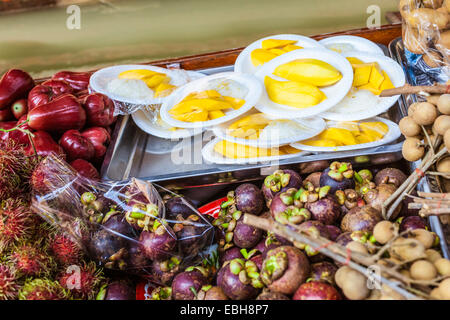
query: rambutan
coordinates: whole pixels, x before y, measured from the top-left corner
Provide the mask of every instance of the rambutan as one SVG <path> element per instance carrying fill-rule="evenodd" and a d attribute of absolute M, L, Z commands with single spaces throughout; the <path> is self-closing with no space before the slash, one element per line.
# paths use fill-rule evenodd
<path fill-rule="evenodd" d="M 35 221 L 35 216 L 31 211 L 27 203 L 19 199 L 8 198 L 0 203 L 0 252 L 15 242 L 20 240 L 29 238 L 32 234 Z"/>
<path fill-rule="evenodd" d="M 31 187 L 34 192 L 42 195 L 47 193 L 50 191 L 49 186 L 48 180 L 49 174 L 46 170 L 46 168 L 44 164 L 44 162 L 43 162 L 35 168 L 31 175 L 30 182 Z"/>
<path fill-rule="evenodd" d="M 85 263 L 80 266 L 69 266 L 65 273 L 64 273 L 59 276 L 59 283 L 66 289 L 70 291 L 75 298 L 84 299 L 93 299 L 96 295 L 99 289 L 99 287 L 104 279 L 102 270 L 97 268 L 94 262 L 89 263 Z"/>
<path fill-rule="evenodd" d="M 20 288 L 16 271 L 12 267 L 5 264 L 0 264 L 0 300 L 9 300 L 17 298 L 18 293 Z"/>
<path fill-rule="evenodd" d="M 52 272 L 55 268 L 55 263 L 53 259 L 41 249 L 40 243 L 39 242 L 36 244 L 25 243 L 17 245 L 12 248 L 11 253 L 9 257 L 10 262 L 21 275 L 28 276 L 35 276 L 46 275 Z"/>
<path fill-rule="evenodd" d="M 58 281 L 54 281 L 44 278 L 40 278 L 34 279 L 30 279 L 26 280 L 23 286 L 20 290 L 18 296 L 20 300 L 64 300 L 69 299 L 70 296 L 68 291 L 61 286 Z"/>
<path fill-rule="evenodd" d="M 47 243 L 48 249 L 59 264 L 65 266 L 72 265 L 77 263 L 81 260 L 82 253 L 81 249 L 77 243 L 73 241 L 70 237 L 64 234 L 57 232 L 55 232 L 50 238 Z"/>

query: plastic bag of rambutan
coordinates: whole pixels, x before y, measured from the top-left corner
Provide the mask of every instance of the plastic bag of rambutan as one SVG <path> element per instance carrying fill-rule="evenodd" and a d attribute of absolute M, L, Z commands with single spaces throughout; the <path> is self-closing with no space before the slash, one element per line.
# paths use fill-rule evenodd
<path fill-rule="evenodd" d="M 32 210 L 48 222 L 68 235 L 82 247 L 90 258 L 106 268 L 121 270 L 147 277 L 158 283 L 168 283 L 181 270 L 188 266 L 195 265 L 203 259 L 203 255 L 213 243 L 214 229 L 208 217 L 200 214 L 192 203 L 164 188 L 145 181 L 134 179 L 127 181 L 96 181 L 85 178 L 79 174 L 63 160 L 54 155 L 50 155 L 40 163 L 33 173 L 31 180 L 32 190 Z M 171 205 L 166 205 L 158 192 L 170 193 L 172 198 Z"/>

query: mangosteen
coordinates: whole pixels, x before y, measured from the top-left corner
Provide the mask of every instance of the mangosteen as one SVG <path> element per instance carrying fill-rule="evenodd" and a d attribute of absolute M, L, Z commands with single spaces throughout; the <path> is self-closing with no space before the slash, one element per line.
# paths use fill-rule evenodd
<path fill-rule="evenodd" d="M 134 228 L 139 231 L 152 225 L 156 219 L 159 215 L 159 210 L 157 205 L 138 201 L 135 199 L 131 199 L 128 203 L 126 212 L 125 217 L 128 223 Z"/>
<path fill-rule="evenodd" d="M 125 217 L 121 214 L 117 212 L 115 214 L 111 215 L 107 215 L 104 217 L 102 227 L 107 230 L 123 236 L 129 238 L 133 239 L 137 237 L 137 235 L 135 231 L 132 227 L 127 221 Z"/>
<path fill-rule="evenodd" d="M 260 278 L 259 271 L 255 263 L 249 260 L 241 259 L 237 258 L 226 262 L 219 271 L 217 277 L 217 285 L 220 287 L 227 297 L 233 300 L 245 300 L 254 299 L 258 294 L 263 285 Z"/>
<path fill-rule="evenodd" d="M 301 285 L 295 293 L 292 299 L 295 300 L 341 300 L 341 296 L 335 287 L 328 283 L 320 281 L 311 281 Z"/>
<path fill-rule="evenodd" d="M 263 262 L 263 266 L 261 272 L 261 279 L 271 291 L 289 295 L 293 294 L 298 287 L 306 280 L 310 272 L 310 265 L 308 260 L 304 254 L 297 248 L 290 246 L 281 246 L 269 251 Z"/>
<path fill-rule="evenodd" d="M 186 218 L 181 218 L 185 219 L 174 225 L 174 229 L 176 230 L 176 234 L 180 250 L 183 256 L 187 257 L 191 257 L 195 256 L 207 245 L 211 243 L 214 235 L 214 229 L 208 222 L 202 221 L 200 217 L 196 214 L 192 214 Z"/>
<path fill-rule="evenodd" d="M 304 185 L 307 190 L 309 185 L 311 185 L 314 189 L 320 187 L 320 179 L 322 172 L 314 172 L 310 174 L 304 179 L 303 184 Z"/>
<path fill-rule="evenodd" d="M 119 281 L 114 281 L 110 283 L 106 286 L 102 287 L 99 292 L 96 299 L 99 300 L 136 300 L 136 288 L 134 284 L 129 281 L 125 280 L 117 280 Z"/>
<path fill-rule="evenodd" d="M 207 279 L 199 270 L 193 269 L 194 270 L 182 272 L 175 276 L 172 283 L 172 298 L 175 300 L 194 300 L 202 288 L 203 286 L 207 285 Z"/>
<path fill-rule="evenodd" d="M 243 213 L 247 213 L 255 215 L 260 215 L 264 207 L 264 199 L 263 195 L 261 191 L 258 187 L 253 184 L 245 183 L 237 187 L 234 193 L 235 199 L 236 208 Z"/>
<path fill-rule="evenodd" d="M 346 232 L 342 233 L 336 238 L 335 242 L 345 247 L 346 247 L 349 242 L 355 241 L 363 243 L 363 244 L 367 242 L 370 238 L 370 234 L 369 232 L 361 231 L 355 231 L 351 232 Z"/>
<path fill-rule="evenodd" d="M 240 250 L 242 249 L 238 247 L 232 247 L 220 253 L 220 264 L 222 265 L 227 261 L 229 261 L 238 258 L 243 258 L 243 256 Z"/>
<path fill-rule="evenodd" d="M 317 192 L 318 198 L 316 201 L 309 201 L 305 203 L 305 208 L 311 213 L 312 219 L 319 221 L 326 225 L 330 225 L 335 223 L 339 218 L 341 214 L 341 209 L 335 197 L 331 195 L 327 195 L 323 196 L 320 191 L 318 194 Z M 327 186 L 321 188 L 321 192 L 325 188 L 330 188 Z"/>
<path fill-rule="evenodd" d="M 165 204 L 167 219 L 175 219 L 179 216 L 181 216 L 185 219 L 186 219 L 191 215 L 196 215 L 196 212 L 191 208 L 195 208 L 195 207 L 191 200 L 186 197 L 178 196 L 169 199 Z"/>
<path fill-rule="evenodd" d="M 334 285 L 335 283 L 334 276 L 338 268 L 335 264 L 334 264 L 330 262 L 324 261 L 323 262 L 313 263 L 311 266 L 311 271 L 310 278 L 314 281 L 325 281 L 329 283 Z"/>
<path fill-rule="evenodd" d="M 172 288 L 170 287 L 164 287 L 160 286 L 153 289 L 151 293 L 150 300 L 172 300 Z"/>
<path fill-rule="evenodd" d="M 298 190 L 294 188 L 291 188 L 283 192 L 276 194 L 271 203 L 270 210 L 272 216 L 274 220 L 283 224 L 299 224 L 310 219 L 312 214 L 307 209 L 303 208 L 303 204 L 300 199 L 300 196 L 304 193 L 305 195 L 307 191 L 302 188 Z"/>
<path fill-rule="evenodd" d="M 352 237 L 351 236 L 351 232 L 343 232 L 345 233 L 341 233 L 336 239 L 335 242 L 345 247 L 346 247 L 347 244 L 353 241 Z"/>
<path fill-rule="evenodd" d="M 399 231 L 402 232 L 409 230 L 421 229 L 425 229 L 428 230 L 428 225 L 425 219 L 419 216 L 409 216 L 411 217 L 406 217 L 402 219 L 399 227 Z"/>
<path fill-rule="evenodd" d="M 350 210 L 356 207 L 357 206 L 361 206 L 365 204 L 364 200 L 361 197 L 360 193 L 358 192 L 354 189 L 347 189 L 343 190 L 338 190 L 335 192 L 335 196 L 338 204 L 341 205 L 341 212 L 347 213 Z M 365 192 L 367 192 L 368 188 Z"/>
<path fill-rule="evenodd" d="M 274 300 L 289 300 L 291 299 L 287 296 L 281 293 L 275 292 L 273 292 L 269 290 L 264 289 L 262 293 L 257 296 L 256 300 L 267 300 L 265 301 Z"/>
<path fill-rule="evenodd" d="M 93 258 L 95 260 L 99 262 L 107 268 L 112 268 L 116 267 L 120 269 L 125 269 L 126 265 L 125 259 L 127 254 L 127 248 L 130 241 L 124 237 L 111 232 L 107 229 L 101 229 L 96 231 L 88 241 L 88 246 L 90 254 Z"/>
<path fill-rule="evenodd" d="M 257 245 L 261 238 L 262 238 L 263 232 L 262 230 L 249 225 L 243 222 L 243 216 L 237 222 L 235 227 L 233 231 L 233 241 L 236 246 L 247 249 L 252 248 Z"/>
<path fill-rule="evenodd" d="M 376 185 L 385 184 L 391 184 L 395 186 L 395 188 L 398 188 L 407 178 L 407 177 L 401 170 L 394 168 L 385 168 L 378 172 L 375 176 L 374 181 Z"/>
<path fill-rule="evenodd" d="M 180 272 L 180 266 L 181 258 L 174 256 L 169 259 L 162 261 L 153 261 L 151 269 L 151 274 L 154 281 L 162 285 L 170 285 L 175 276 Z"/>
<path fill-rule="evenodd" d="M 265 178 L 263 185 L 261 190 L 262 190 L 267 206 L 269 207 L 273 198 L 278 192 L 282 192 L 290 188 L 299 189 L 302 185 L 302 180 L 299 174 L 295 171 L 288 169 L 283 170 L 278 170 L 273 173 Z"/>
<path fill-rule="evenodd" d="M 336 240 L 339 236 L 341 233 L 341 231 L 337 226 L 333 225 L 326 225 L 327 230 L 329 234 L 329 239 L 332 241 L 336 241 Z"/>
<path fill-rule="evenodd" d="M 353 189 L 355 186 L 355 182 L 353 178 L 354 174 L 351 163 L 342 162 L 332 162 L 330 166 L 322 172 L 320 179 L 320 187 L 331 186 L 329 191 L 332 195 L 338 190 Z"/>
<path fill-rule="evenodd" d="M 305 222 L 298 226 L 298 231 L 305 232 L 314 237 L 320 236 L 327 239 L 330 239 L 330 234 L 329 234 L 327 226 L 319 221 L 315 220 L 311 220 Z M 323 254 L 316 250 L 312 247 L 308 245 L 303 243 L 295 242 L 294 244 L 298 249 L 304 250 L 308 257 L 316 262 L 323 260 L 325 257 Z"/>
<path fill-rule="evenodd" d="M 383 220 L 381 212 L 370 206 L 367 205 L 362 207 L 356 207 L 350 210 L 343 218 L 341 222 L 341 230 L 344 232 L 363 231 L 373 233 L 373 229 L 377 223 Z"/>
<path fill-rule="evenodd" d="M 205 300 L 228 300 L 228 298 L 220 287 L 216 286 L 212 286 L 212 287 L 207 289 L 206 292 L 204 299 Z"/>
<path fill-rule="evenodd" d="M 380 184 L 374 189 L 369 190 L 364 196 L 364 200 L 368 206 L 369 205 L 377 210 L 381 212 L 382 211 L 383 203 L 393 194 L 394 194 L 397 189 L 393 184 Z M 400 213 L 401 207 L 401 203 L 396 209 L 393 214 L 393 219 Z"/>
<path fill-rule="evenodd" d="M 152 262 L 144 255 L 142 246 L 141 245 L 139 241 L 131 241 L 129 244 L 127 260 L 127 268 L 133 269 L 137 269 L 137 271 L 140 271 L 140 269 L 147 268 L 151 266 Z"/>
<path fill-rule="evenodd" d="M 310 174 L 310 173 L 322 171 L 329 167 L 330 164 L 328 160 L 318 160 L 316 161 L 301 163 L 299 166 L 299 170 L 300 174 Z"/>
<path fill-rule="evenodd" d="M 168 259 L 175 254 L 175 250 L 177 245 L 177 239 L 171 227 L 167 225 L 159 224 L 160 225 L 155 224 L 152 230 L 145 230 L 141 232 L 139 239 L 144 254 L 148 259 L 153 260 L 162 261 Z"/>

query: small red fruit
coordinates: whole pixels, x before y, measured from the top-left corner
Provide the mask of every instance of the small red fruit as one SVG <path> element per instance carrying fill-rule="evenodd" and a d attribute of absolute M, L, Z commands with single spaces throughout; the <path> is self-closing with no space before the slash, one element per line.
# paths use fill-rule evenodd
<path fill-rule="evenodd" d="M 53 281 L 45 278 L 41 278 L 33 279 L 31 278 L 26 280 L 24 286 L 20 289 L 19 296 L 19 300 L 65 300 L 69 298 L 69 293 L 60 285 L 58 281 Z"/>
<path fill-rule="evenodd" d="M 64 133 L 59 142 L 62 147 L 66 153 L 69 161 L 72 161 L 78 159 L 90 160 L 94 157 L 95 151 L 94 147 L 90 140 L 85 137 L 77 130 L 69 130 Z"/>
<path fill-rule="evenodd" d="M 336 289 L 331 285 L 327 283 L 319 281 L 311 281 L 301 285 L 297 290 L 293 296 L 293 300 L 339 300 L 341 299 L 340 295 Z"/>
<path fill-rule="evenodd" d="M 28 204 L 18 199 L 11 199 L 11 198 L 1 202 L 0 207 L 0 252 L 7 247 L 8 247 L 15 242 L 22 239 L 26 239 L 30 237 L 32 233 L 35 220 L 30 208 Z"/>
<path fill-rule="evenodd" d="M 76 243 L 66 235 L 59 233 L 55 233 L 48 242 L 48 247 L 53 256 L 59 264 L 67 266 L 78 263 L 82 255 L 81 250 L 77 243 Z"/>
<path fill-rule="evenodd" d="M 98 180 L 100 179 L 100 175 L 95 167 L 89 162 L 85 160 L 81 159 L 78 159 L 74 161 L 69 164 L 81 175 L 89 179 L 94 180 Z"/>
<path fill-rule="evenodd" d="M 14 120 L 14 118 L 13 113 L 12 113 L 10 108 L 7 108 L 0 110 L 0 122 L 5 122 L 9 121 Z"/>
<path fill-rule="evenodd" d="M 105 154 L 110 141 L 110 135 L 106 129 L 102 127 L 93 127 L 83 131 L 81 134 L 89 140 L 93 144 L 95 151 L 94 159 L 100 160 Z"/>
<path fill-rule="evenodd" d="M 44 253 L 40 247 L 30 244 L 25 243 L 14 247 L 11 254 L 9 258 L 13 264 L 20 274 L 27 276 L 37 276 L 50 273 L 54 269 L 54 264 L 50 256 Z"/>
<path fill-rule="evenodd" d="M 5 264 L 0 264 L 0 300 L 9 300 L 16 299 L 20 288 L 17 275 L 15 270 L 11 267 Z"/>
<path fill-rule="evenodd" d="M 27 114 L 28 110 L 27 101 L 27 99 L 21 99 L 17 101 L 11 106 L 12 115 L 13 114 L 16 119 L 20 119 L 22 117 Z"/>

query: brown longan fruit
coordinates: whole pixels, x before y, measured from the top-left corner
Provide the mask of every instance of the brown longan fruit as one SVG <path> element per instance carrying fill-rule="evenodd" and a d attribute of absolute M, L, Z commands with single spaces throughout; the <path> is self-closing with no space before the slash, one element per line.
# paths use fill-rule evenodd
<path fill-rule="evenodd" d="M 425 150 L 423 146 L 422 147 L 421 142 L 420 140 L 416 138 L 408 137 L 404 142 L 402 148 L 402 154 L 404 158 L 408 161 L 412 162 L 416 161 L 420 159 L 424 156 Z M 449 143 L 450 141 L 450 134 L 449 136 Z"/>
<path fill-rule="evenodd" d="M 420 102 L 416 102 L 414 103 L 413 103 L 409 106 L 408 111 L 408 116 L 411 117 L 412 117 L 413 114 L 417 107 L 419 103 Z"/>
<path fill-rule="evenodd" d="M 421 242 L 427 250 L 433 246 L 434 242 L 435 239 L 433 234 L 430 232 L 424 229 L 416 229 L 411 231 L 413 238 Z"/>
<path fill-rule="evenodd" d="M 367 249 L 361 242 L 357 241 L 350 241 L 346 246 L 346 248 L 352 251 L 363 254 L 369 254 L 368 250 Z"/>
<path fill-rule="evenodd" d="M 336 271 L 335 276 L 335 281 L 338 286 L 342 288 L 344 281 L 344 279 L 348 273 L 352 270 L 354 270 L 347 266 L 342 266 Z"/>
<path fill-rule="evenodd" d="M 409 238 L 409 239 L 401 237 L 393 241 L 393 242 L 389 251 L 391 255 L 396 258 L 400 259 L 404 261 L 409 261 L 417 259 L 426 257 L 425 252 L 425 248 L 421 242 L 417 240 Z"/>
<path fill-rule="evenodd" d="M 413 279 L 420 280 L 430 280 L 434 279 L 437 275 L 437 270 L 435 266 L 430 262 L 425 260 L 418 260 L 411 265 L 410 270 L 411 276 Z"/>
<path fill-rule="evenodd" d="M 437 107 L 440 113 L 447 115 L 450 115 L 450 94 L 444 94 L 440 96 L 437 102 Z"/>
<path fill-rule="evenodd" d="M 445 300 L 450 300 L 450 278 L 447 278 L 440 283 L 438 287 L 440 297 Z"/>
<path fill-rule="evenodd" d="M 434 300 L 441 300 L 442 298 L 440 294 L 440 292 L 439 288 L 434 288 L 430 293 L 430 298 Z"/>
<path fill-rule="evenodd" d="M 448 149 L 446 150 L 450 150 L 450 130 L 447 130 L 444 134 L 444 141 L 445 147 Z"/>
<path fill-rule="evenodd" d="M 438 102 L 438 100 L 440 97 L 440 95 L 438 94 L 433 94 L 435 95 L 431 95 L 426 98 L 428 102 L 436 106 Z"/>
<path fill-rule="evenodd" d="M 377 242 L 381 244 L 386 244 L 387 242 L 395 237 L 395 231 L 394 224 L 391 222 L 386 220 L 380 222 L 376 224 L 373 231 L 373 235 Z"/>
<path fill-rule="evenodd" d="M 381 290 L 382 294 L 382 298 L 381 296 L 380 300 L 404 300 L 405 298 L 404 296 L 400 294 L 396 291 L 386 284 L 382 284 Z M 398 280 L 393 282 L 397 282 L 398 284 Z"/>
<path fill-rule="evenodd" d="M 427 102 L 422 102 L 417 105 L 417 106 L 412 116 L 414 121 L 419 125 L 424 125 L 424 126 L 433 124 L 438 115 L 436 107 L 432 104 Z"/>
<path fill-rule="evenodd" d="M 443 135 L 444 135 L 448 128 L 449 130 L 450 128 L 450 116 L 448 115 L 441 115 L 437 117 L 433 125 L 433 128 L 438 134 Z"/>
<path fill-rule="evenodd" d="M 344 278 L 341 289 L 346 297 L 351 300 L 362 300 L 368 297 L 370 293 L 370 291 L 367 286 L 367 278 L 362 274 L 357 271 L 353 269 L 347 273 Z"/>
<path fill-rule="evenodd" d="M 434 260 L 434 265 L 440 275 L 446 277 L 450 276 L 450 260 L 448 260 L 444 258 L 441 258 L 435 261 Z"/>
<path fill-rule="evenodd" d="M 425 251 L 426 257 L 427 255 L 427 260 L 433 263 L 437 260 L 441 259 L 442 258 L 441 254 L 437 251 L 433 249 L 428 249 Z"/>
<path fill-rule="evenodd" d="M 399 127 L 402 134 L 407 137 L 413 137 L 419 135 L 422 131 L 421 127 L 414 121 L 412 117 L 408 116 L 403 118 L 402 118 L 399 123 Z"/>
<path fill-rule="evenodd" d="M 441 173 L 450 173 L 450 157 L 444 157 L 446 158 L 442 159 L 437 163 L 436 170 Z"/>

